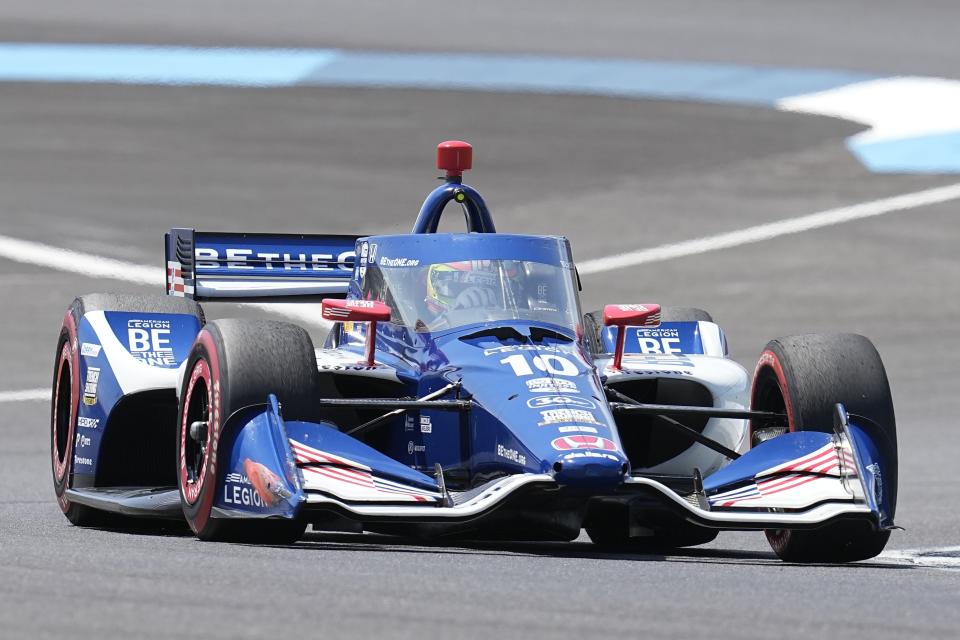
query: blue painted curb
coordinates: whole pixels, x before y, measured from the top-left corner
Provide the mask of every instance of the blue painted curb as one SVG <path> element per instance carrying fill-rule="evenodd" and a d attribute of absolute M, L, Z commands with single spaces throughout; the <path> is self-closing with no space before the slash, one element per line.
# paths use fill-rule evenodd
<path fill-rule="evenodd" d="M 774 107 L 779 100 L 882 78 L 875 75 L 834 70 L 640 60 L 474 54 L 450 54 L 352 51 L 331 49 L 238 48 L 84 44 L 0 43 L 0 82 L 99 83 L 151 85 L 200 85 L 250 87 L 330 86 L 599 95 L 625 98 L 673 100 Z M 859 144 L 854 137 L 847 146 L 872 172 L 960 172 L 960 132 L 949 133 Z"/>

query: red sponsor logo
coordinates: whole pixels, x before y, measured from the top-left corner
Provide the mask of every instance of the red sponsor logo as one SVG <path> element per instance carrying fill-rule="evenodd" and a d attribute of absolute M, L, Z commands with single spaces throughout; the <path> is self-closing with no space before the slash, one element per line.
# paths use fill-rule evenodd
<path fill-rule="evenodd" d="M 590 435 L 570 435 L 554 439 L 551 443 L 552 447 L 557 450 L 564 451 L 580 449 L 598 449 L 610 451 L 617 451 L 617 446 L 611 439 Z"/>

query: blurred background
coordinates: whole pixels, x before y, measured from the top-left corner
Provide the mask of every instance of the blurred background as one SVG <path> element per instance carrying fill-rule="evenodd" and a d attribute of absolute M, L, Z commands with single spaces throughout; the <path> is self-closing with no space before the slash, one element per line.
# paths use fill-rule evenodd
<path fill-rule="evenodd" d="M 960 7 L 953 2 L 825 1 L 524 2 L 314 1 L 0 2 L 0 362 L 0 462 L 7 473 L 0 495 L 0 626 L 14 637 L 204 634 L 209 637 L 257 637 L 280 632 L 416 636 L 667 634 L 707 637 L 747 618 L 742 638 L 853 629 L 856 635 L 956 637 L 956 576 L 882 559 L 852 567 L 791 567 L 774 559 L 761 535 L 724 533 L 710 546 L 664 558 L 600 555 L 587 544 L 435 547 L 415 541 L 315 535 L 289 549 L 202 544 L 189 537 L 86 532 L 68 526 L 50 491 L 45 389 L 62 314 L 75 295 L 92 291 L 154 291 L 133 267 L 155 267 L 162 283 L 162 233 L 178 225 L 213 230 L 349 233 L 406 232 L 435 180 L 434 145 L 449 138 L 474 144 L 474 169 L 465 178 L 486 196 L 500 231 L 567 235 L 583 272 L 585 311 L 616 301 L 703 307 L 726 329 L 733 356 L 750 370 L 767 339 L 818 330 L 862 333 L 874 340 L 887 366 L 900 426 L 901 486 L 893 551 L 960 546 L 956 532 L 960 330 L 960 187 L 927 200 L 915 194 L 960 184 L 960 59 L 956 36 Z M 598 259 L 836 210 L 830 224 L 762 241 L 666 259 L 646 255 L 612 269 Z M 113 278 L 83 273 L 91 258 L 123 260 Z M 841 212 L 871 202 L 876 215 L 843 222 Z M 208 304 L 208 316 L 233 315 L 235 309 Z"/>

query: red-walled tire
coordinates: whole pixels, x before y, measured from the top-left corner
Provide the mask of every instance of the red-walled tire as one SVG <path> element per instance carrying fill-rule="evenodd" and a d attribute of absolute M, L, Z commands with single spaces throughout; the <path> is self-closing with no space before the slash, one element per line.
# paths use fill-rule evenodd
<path fill-rule="evenodd" d="M 767 344 L 756 367 L 751 394 L 751 409 L 787 413 L 787 430 L 832 432 L 834 406 L 842 402 L 848 412 L 864 416 L 878 425 L 882 433 L 878 439 L 882 455 L 890 463 L 883 473 L 890 481 L 891 517 L 896 505 L 897 471 L 897 445 L 895 415 L 888 381 L 882 361 L 874 345 L 864 336 L 852 334 L 809 334 L 775 339 Z M 813 530 L 767 530 L 766 535 L 771 547 L 782 560 L 796 562 L 848 562 L 867 559 L 878 555 L 886 545 L 890 531 L 876 531 L 869 523 L 840 522 Z M 755 428 L 762 425 L 751 425 L 751 442 Z"/>
<path fill-rule="evenodd" d="M 225 421 L 235 412 L 247 406 L 264 403 L 271 392 L 278 396 L 285 419 L 311 419 L 315 413 L 311 402 L 316 392 L 317 371 L 314 348 L 309 336 L 302 328 L 287 323 L 253 320 L 218 320 L 207 324 L 198 335 L 188 359 L 180 394 L 177 451 L 178 483 L 183 513 L 190 527 L 200 539 L 285 544 L 293 542 L 302 535 L 306 525 L 304 521 L 274 520 L 232 520 L 211 518 L 221 457 L 218 447 Z M 206 437 L 201 443 L 191 438 L 190 425 L 197 421 L 207 422 Z"/>
<path fill-rule="evenodd" d="M 72 479 L 73 451 L 80 394 L 79 362 L 75 323 L 72 315 L 68 310 L 57 345 L 52 388 L 51 413 L 51 460 L 55 493 L 61 510 L 72 524 L 79 526 L 95 526 L 103 523 L 105 514 L 89 507 L 71 502 L 66 495 L 66 490 L 70 487 Z"/>

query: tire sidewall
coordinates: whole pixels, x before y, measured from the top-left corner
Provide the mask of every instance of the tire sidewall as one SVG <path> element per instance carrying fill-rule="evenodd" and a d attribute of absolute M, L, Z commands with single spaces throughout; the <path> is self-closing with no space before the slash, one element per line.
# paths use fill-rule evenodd
<path fill-rule="evenodd" d="M 226 384 L 222 355 L 218 347 L 218 343 L 209 327 L 203 328 L 197 338 L 189 358 L 181 390 L 178 415 L 179 427 L 177 431 L 177 464 L 178 486 L 184 516 L 192 530 L 201 538 L 206 536 L 212 527 L 211 516 L 216 494 L 217 474 L 219 466 L 219 444 L 224 412 L 222 405 L 222 391 Z M 184 445 L 189 435 L 188 412 L 194 384 L 202 376 L 207 386 L 209 409 L 208 436 L 204 463 L 197 490 L 187 485 L 187 472 Z"/>
<path fill-rule="evenodd" d="M 65 315 L 58 344 L 52 388 L 51 411 L 51 462 L 55 493 L 61 510 L 68 516 L 72 505 L 64 493 L 70 486 L 72 471 L 72 462 L 75 433 L 80 394 L 79 383 L 79 359 L 78 355 L 76 323 L 72 313 L 68 311 Z M 62 463 L 57 448 L 58 434 L 59 384 L 63 368 L 68 366 L 71 389 L 69 418 L 66 425 L 59 425 L 68 429 Z"/>

